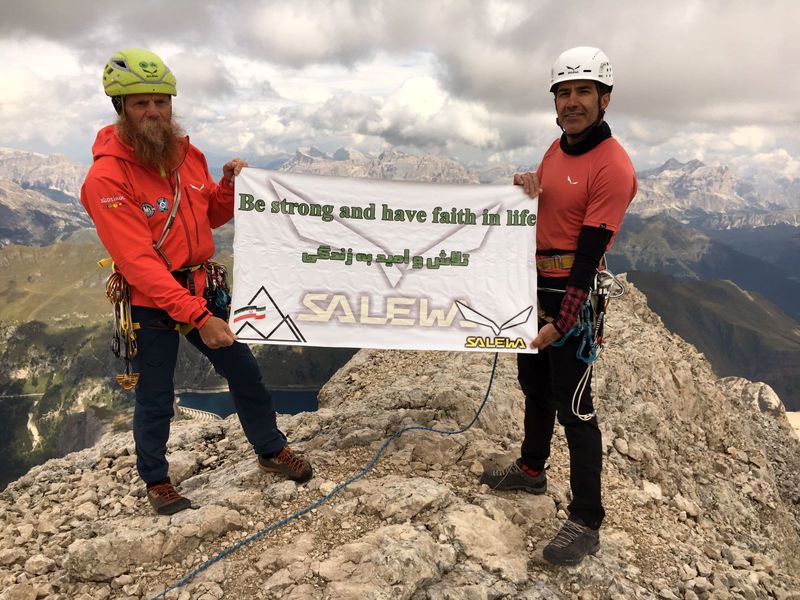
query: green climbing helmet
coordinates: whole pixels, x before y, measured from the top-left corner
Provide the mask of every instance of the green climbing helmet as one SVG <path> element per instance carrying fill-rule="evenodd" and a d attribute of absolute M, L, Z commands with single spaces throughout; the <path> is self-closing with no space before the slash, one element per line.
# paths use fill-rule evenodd
<path fill-rule="evenodd" d="M 170 70 L 156 54 L 142 49 L 133 48 L 120 51 L 114 54 L 105 66 L 103 73 L 103 83 L 106 95 L 114 97 L 143 93 L 161 93 L 176 96 L 176 79 Z"/>

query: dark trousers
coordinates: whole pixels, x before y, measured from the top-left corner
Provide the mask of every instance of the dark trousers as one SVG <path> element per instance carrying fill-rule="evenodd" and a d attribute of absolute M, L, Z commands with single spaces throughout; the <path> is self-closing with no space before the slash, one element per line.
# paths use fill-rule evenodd
<path fill-rule="evenodd" d="M 152 308 L 135 306 L 131 308 L 133 321 L 144 325 L 137 332 L 138 352 L 132 363 L 134 371 L 141 375 L 135 390 L 136 399 L 133 426 L 139 475 L 146 484 L 166 479 L 169 473 L 166 455 L 174 398 L 174 373 L 176 365 L 180 334 L 170 326 L 172 322 L 164 311 Z M 226 348 L 211 349 L 204 344 L 198 332 L 195 328 L 185 338 L 209 359 L 217 372 L 227 380 L 237 413 L 245 434 L 257 454 L 274 454 L 285 446 L 286 438 L 278 428 L 271 398 L 263 383 L 259 367 L 249 347 L 238 342 Z"/>
<path fill-rule="evenodd" d="M 572 500 L 568 508 L 571 515 L 577 517 L 590 527 L 599 528 L 605 514 L 601 499 L 602 444 L 596 416 L 587 422 L 577 418 L 572 411 L 572 397 L 588 365 L 575 356 L 580 342 L 578 337 L 570 337 L 563 346 L 547 348 L 537 354 L 518 354 L 518 379 L 526 399 L 524 424 L 525 434 L 521 454 L 522 462 L 534 470 L 542 470 L 550 455 L 550 446 L 556 418 L 564 428 L 570 456 L 570 480 Z M 555 316 L 558 312 L 562 295 L 557 293 L 539 292 L 539 304 L 547 315 Z M 584 414 L 593 412 L 590 380 L 581 397 L 579 413 Z"/>

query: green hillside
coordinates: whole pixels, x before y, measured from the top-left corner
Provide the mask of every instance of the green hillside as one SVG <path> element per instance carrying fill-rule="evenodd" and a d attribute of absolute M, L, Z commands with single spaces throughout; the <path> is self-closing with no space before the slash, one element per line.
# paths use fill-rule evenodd
<path fill-rule="evenodd" d="M 80 324 L 95 324 L 110 313 L 110 306 L 105 298 L 104 282 L 109 270 L 97 267 L 97 260 L 107 255 L 97 241 L 81 243 L 64 242 L 42 247 L 10 245 L 0 250 L 0 323 L 8 324 L 29 322 L 35 320 L 64 327 Z"/>
<path fill-rule="evenodd" d="M 0 419 L 5 428 L 0 441 L 0 488 L 35 464 L 68 451 L 81 447 L 80 441 L 64 439 L 63 431 L 79 416 L 91 414 L 90 422 L 96 424 L 133 405 L 133 391 L 124 392 L 114 381 L 114 376 L 123 370 L 123 363 L 110 353 L 111 307 L 105 297 L 104 284 L 109 269 L 100 270 L 95 262 L 105 254 L 93 234 L 83 233 L 72 241 L 41 247 L 11 246 L 0 249 Z M 268 387 L 318 389 L 355 353 L 352 349 L 287 346 L 253 346 L 254 351 Z M 175 383 L 178 389 L 207 389 L 224 387 L 225 382 L 215 372 L 206 359 L 186 342 L 182 341 Z M 34 448 L 28 422 L 40 435 L 40 443 Z M 218 258 L 231 266 L 230 254 Z M 87 444 L 92 432 L 86 431 Z"/>

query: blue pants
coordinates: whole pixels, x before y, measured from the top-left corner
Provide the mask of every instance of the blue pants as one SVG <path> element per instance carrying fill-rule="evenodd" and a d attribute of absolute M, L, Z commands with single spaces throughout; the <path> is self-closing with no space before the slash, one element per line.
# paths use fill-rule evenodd
<path fill-rule="evenodd" d="M 174 400 L 174 373 L 176 365 L 180 334 L 169 326 L 173 323 L 164 311 L 152 308 L 135 306 L 131 308 L 133 321 L 144 325 L 137 331 L 138 353 L 132 362 L 133 370 L 141 375 L 135 390 L 136 399 L 133 426 L 139 475 L 146 484 L 161 481 L 168 477 L 167 447 Z M 209 359 L 217 372 L 227 380 L 239 419 L 245 434 L 257 454 L 275 454 L 286 445 L 286 438 L 278 428 L 271 398 L 263 383 L 259 367 L 249 347 L 237 341 L 230 347 L 211 349 L 204 344 L 198 332 L 195 328 L 185 338 Z"/>
<path fill-rule="evenodd" d="M 579 518 L 591 528 L 598 528 L 604 519 L 605 513 L 601 498 L 602 447 L 601 435 L 596 416 L 587 422 L 579 419 L 572 413 L 572 396 L 588 365 L 576 357 L 579 339 L 571 336 L 561 348 L 551 346 L 536 354 L 518 354 L 518 379 L 526 399 L 524 423 L 525 435 L 520 456 L 526 465 L 535 470 L 543 469 L 550 455 L 550 447 L 556 418 L 564 428 L 569 451 L 572 500 L 568 508 L 570 514 Z M 562 294 L 539 292 L 539 304 L 548 315 L 558 315 Z M 593 411 L 590 379 L 580 398 L 580 413 L 585 414 Z"/>

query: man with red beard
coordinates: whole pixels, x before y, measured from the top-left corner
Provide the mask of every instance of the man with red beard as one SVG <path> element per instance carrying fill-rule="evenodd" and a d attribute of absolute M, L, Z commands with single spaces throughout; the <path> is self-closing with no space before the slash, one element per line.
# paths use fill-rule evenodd
<path fill-rule="evenodd" d="M 236 158 L 224 165 L 220 183 L 212 181 L 204 155 L 189 140 L 172 116 L 172 96 L 177 95 L 175 77 L 158 56 L 144 49 L 127 49 L 114 54 L 103 71 L 103 84 L 119 117 L 116 124 L 100 129 L 93 147 L 94 161 L 81 190 L 81 201 L 96 226 L 98 235 L 129 287 L 132 320 L 136 325 L 137 351 L 131 360 L 138 377 L 133 425 L 138 471 L 147 488 L 147 497 L 157 514 L 170 515 L 190 507 L 190 500 L 181 496 L 169 479 L 166 454 L 174 396 L 173 380 L 179 340 L 178 330 L 190 329 L 185 338 L 209 359 L 217 372 L 226 377 L 245 435 L 254 448 L 260 468 L 302 483 L 313 477 L 311 465 L 290 450 L 277 424 L 271 398 L 262 381 L 260 370 L 248 346 L 237 342 L 226 321 L 228 307 L 208 264 L 215 251 L 211 230 L 233 218 L 234 193 L 233 180 L 247 162 Z"/>

